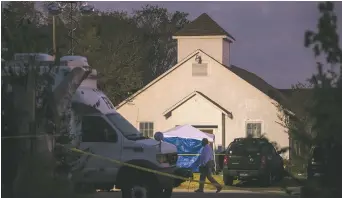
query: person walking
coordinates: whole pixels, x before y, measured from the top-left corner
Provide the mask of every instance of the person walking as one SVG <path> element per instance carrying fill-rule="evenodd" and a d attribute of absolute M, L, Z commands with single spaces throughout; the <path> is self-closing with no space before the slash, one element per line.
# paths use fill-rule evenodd
<path fill-rule="evenodd" d="M 222 186 L 213 178 L 212 174 L 214 166 L 215 166 L 214 159 L 213 151 L 209 144 L 209 142 L 207 138 L 203 138 L 202 140 L 202 144 L 203 148 L 200 155 L 199 160 L 197 163 L 199 163 L 200 179 L 200 181 L 199 188 L 194 191 L 199 193 L 204 191 L 204 185 L 206 178 L 215 186 L 217 190 L 216 193 L 220 192 L 222 190 Z"/>

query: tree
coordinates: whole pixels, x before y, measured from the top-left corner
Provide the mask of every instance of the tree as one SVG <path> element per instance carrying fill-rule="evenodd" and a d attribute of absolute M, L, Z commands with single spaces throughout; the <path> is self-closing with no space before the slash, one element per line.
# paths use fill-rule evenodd
<path fill-rule="evenodd" d="M 185 24 L 190 23 L 187 19 L 188 14 L 186 13 L 177 11 L 173 13 L 169 12 L 166 8 L 157 7 L 159 6 L 146 5 L 142 9 L 134 11 L 134 15 L 133 17 L 136 22 L 137 26 L 143 30 L 144 37 L 145 43 L 145 48 L 148 52 L 145 62 L 142 69 L 143 73 L 144 84 L 146 84 L 154 79 L 163 73 L 171 67 L 177 63 L 177 42 L 172 39 L 172 35 L 179 30 L 183 28 Z"/>
<path fill-rule="evenodd" d="M 83 16 L 78 8 L 85 2 L 78 2 L 76 1 L 72 3 L 70 2 L 63 2 L 65 3 L 59 2 L 61 9 L 61 13 L 57 15 L 50 14 L 49 10 L 49 6 L 57 4 L 53 1 L 48 1 L 44 2 L 40 2 L 35 5 L 40 8 L 41 11 L 46 18 L 46 24 L 52 35 L 53 25 L 53 19 L 55 22 L 55 34 L 56 50 L 56 54 L 71 54 L 71 40 L 73 40 L 73 49 L 76 49 L 79 42 L 78 38 L 75 34 L 79 33 L 80 29 L 79 26 L 79 22 Z M 51 38 L 51 45 L 53 42 Z M 96 15 L 99 12 L 95 12 Z M 73 30 L 73 36 L 71 30 Z"/>
<path fill-rule="evenodd" d="M 286 94 L 287 101 L 284 103 L 287 105 L 281 104 L 277 104 L 278 109 L 280 113 L 278 115 L 279 120 L 279 124 L 286 128 L 290 138 L 290 142 L 295 144 L 299 143 L 302 151 L 304 147 L 305 148 L 310 148 L 314 142 L 315 135 L 312 127 L 313 121 L 309 114 L 308 110 L 312 104 L 312 92 L 311 88 L 304 84 L 299 83 L 299 84 L 292 86 L 292 90 Z M 294 152 L 295 148 L 292 148 L 290 154 L 291 160 L 298 159 L 298 157 L 302 164 L 304 159 L 305 162 L 308 153 L 304 152 L 299 156 Z"/>
<path fill-rule="evenodd" d="M 287 121 L 286 127 L 289 128 L 293 136 L 297 136 L 301 141 L 308 145 L 324 139 L 332 137 L 337 140 L 341 140 L 341 134 L 340 130 L 342 122 L 341 117 L 342 111 L 340 107 L 341 103 L 341 96 L 340 92 L 341 88 L 341 74 L 337 73 L 342 71 L 342 52 L 339 46 L 339 38 L 337 32 L 337 18 L 333 10 L 333 3 L 329 2 L 319 3 L 318 8 L 321 13 L 321 17 L 317 26 L 318 32 L 308 31 L 305 34 L 305 47 L 311 47 L 317 62 L 317 73 L 312 76 L 308 81 L 309 85 L 298 84 L 292 88 L 294 93 L 290 99 L 291 106 L 296 106 L 292 116 L 283 110 L 289 110 L 282 106 L 280 111 L 288 115 L 281 120 Z M 324 63 L 318 59 L 325 59 Z M 302 97 L 304 93 L 307 97 Z M 303 99 L 299 103 L 298 99 Z M 304 109 L 302 104 L 304 101 Z M 284 118 L 292 118 L 286 120 Z M 303 134 L 311 134 L 308 136 Z"/>
<path fill-rule="evenodd" d="M 49 48 L 46 47 L 46 43 L 48 43 L 50 38 L 49 37 L 48 30 L 44 23 L 45 19 L 41 12 L 37 11 L 34 6 L 34 2 L 8 2 L 3 9 L 2 16 L 2 48 L 7 48 L 6 53 L 2 55 L 2 58 L 7 59 L 12 58 L 14 53 L 23 52 L 47 52 Z"/>
<path fill-rule="evenodd" d="M 69 183 L 66 178 L 61 178 L 53 179 L 52 174 L 56 165 L 56 160 L 53 154 L 54 151 L 53 146 L 54 139 L 52 135 L 60 135 L 63 130 L 64 123 L 63 117 L 66 117 L 70 109 L 71 97 L 79 85 L 89 72 L 77 67 L 67 75 L 65 81 L 58 86 L 53 93 L 51 87 L 54 82 L 52 75 L 52 69 L 56 69 L 53 62 L 42 71 L 40 63 L 35 60 L 35 55 L 32 58 L 26 61 L 17 61 L 3 62 L 2 71 L 2 92 L 5 104 L 2 109 L 2 115 L 4 122 L 2 137 L 2 151 L 3 167 L 6 168 L 2 182 L 5 197 L 56 197 L 67 196 L 71 194 Z M 38 36 L 46 33 L 46 27 L 39 16 L 42 16 L 35 10 L 33 2 L 9 2 L 3 13 L 3 27 L 4 33 L 2 39 L 8 49 L 8 53 L 4 58 L 9 59 L 15 52 L 41 52 L 42 49 L 49 49 L 49 44 L 45 40 L 48 36 L 42 38 Z M 35 137 L 38 134 L 44 134 L 43 138 Z M 56 129 L 55 134 L 51 134 L 53 128 Z M 55 127 L 49 126 L 52 122 Z M 31 138 L 25 138 L 28 134 Z"/>
<path fill-rule="evenodd" d="M 119 12 L 102 12 L 95 15 L 82 17 L 80 21 L 80 34 L 76 36 L 79 38 L 78 53 L 84 55 L 88 58 L 89 62 L 99 73 L 99 85 L 115 104 L 127 98 L 130 91 L 138 89 L 142 87 L 141 69 L 144 62 L 144 57 L 146 57 L 146 52 L 145 47 L 140 29 L 138 29 L 134 21 L 125 13 Z"/>
<path fill-rule="evenodd" d="M 317 26 L 317 31 L 306 31 L 304 44 L 306 48 L 311 48 L 317 61 L 317 72 L 308 80 L 311 94 L 308 101 L 307 105 L 299 111 L 291 115 L 291 119 L 288 119 L 287 126 L 291 135 L 296 137 L 300 142 L 310 145 L 325 142 L 331 146 L 336 145 L 341 145 L 342 141 L 342 74 L 342 51 L 339 45 L 339 36 L 337 32 L 337 17 L 334 11 L 334 4 L 331 2 L 321 2 L 317 4 L 321 16 L 320 17 Z M 335 150 L 329 150 L 328 155 L 328 161 L 327 174 L 323 179 L 323 183 L 309 183 L 305 184 L 304 189 L 302 193 L 302 197 L 339 197 L 338 194 L 341 189 L 339 185 L 339 180 L 342 175 L 338 167 L 341 167 L 341 160 L 333 151 Z M 303 92 L 303 89 L 296 89 L 297 92 Z M 281 112 L 285 112 L 283 108 Z"/>
<path fill-rule="evenodd" d="M 12 95 L 12 101 L 6 101 L 13 107 L 4 112 L 5 120 L 9 120 L 13 122 L 12 126 L 19 126 L 16 128 L 9 128 L 9 130 L 16 130 L 6 134 L 12 137 L 16 135 L 30 135 L 34 138 L 30 138 L 17 140 L 16 148 L 12 150 L 4 150 L 14 156 L 19 156 L 13 165 L 16 167 L 16 174 L 7 175 L 16 177 L 16 185 L 8 185 L 5 187 L 10 187 L 7 193 L 9 197 L 51 197 L 69 196 L 71 192 L 68 180 L 65 178 L 55 180 L 52 176 L 56 163 L 53 153 L 54 149 L 53 146 L 54 138 L 50 135 L 54 135 L 68 132 L 63 131 L 61 126 L 65 125 L 62 118 L 66 116 L 71 106 L 71 98 L 80 84 L 87 76 L 90 73 L 81 68 L 75 68 L 68 74 L 63 82 L 52 92 L 53 77 L 51 75 L 55 71 L 56 67 L 47 68 L 41 73 L 41 65 L 35 61 L 29 61 L 29 63 L 19 65 L 22 61 L 13 64 L 9 63 L 4 67 L 2 73 L 6 76 L 5 82 L 12 87 L 8 95 Z M 50 123 L 54 123 L 56 132 L 51 131 Z M 48 135 L 41 138 L 33 136 L 44 134 Z M 9 178 L 11 182 L 14 182 L 14 178 Z M 35 180 L 31 181 L 33 175 Z"/>
<path fill-rule="evenodd" d="M 331 149 L 334 145 L 342 146 L 342 131 L 341 133 L 342 124 L 342 51 L 339 45 L 339 36 L 337 32 L 337 17 L 334 11 L 334 4 L 331 2 L 325 2 L 317 4 L 321 15 L 317 27 L 317 32 L 307 31 L 305 35 L 305 46 L 312 48 L 316 59 L 320 58 L 325 60 L 325 63 L 321 61 L 317 61 L 317 74 L 315 74 L 311 77 L 310 81 L 314 88 L 313 91 L 313 104 L 309 112 L 314 121 L 313 126 L 313 130 L 315 130 L 317 135 L 316 137 L 317 141 L 327 143 Z M 335 150 L 329 150 L 328 155 L 327 174 L 323 179 L 325 187 L 329 189 L 332 187 L 341 191 L 341 187 L 339 184 L 339 180 L 342 174 L 338 167 L 342 166 L 342 160 L 337 157 Z M 324 196 L 329 197 L 336 196 L 335 192 L 329 190 L 329 194 Z"/>
<path fill-rule="evenodd" d="M 6 6 L 3 8 L 2 17 L 2 52 L 2 58 L 6 60 L 12 58 L 15 52 L 37 52 L 45 50 L 44 44 L 46 37 L 44 30 L 41 25 L 42 18 L 40 18 L 40 13 L 35 10 L 33 2 L 7 2 Z M 26 83 L 25 79 L 14 77 L 10 79 L 3 75 L 2 82 L 2 95 L 4 99 L 4 106 L 2 109 L 2 115 L 4 119 L 4 126 L 2 136 L 14 136 L 19 134 L 20 121 L 22 113 L 20 110 L 21 105 L 16 101 L 24 95 L 18 96 L 19 93 L 12 91 L 16 88 L 12 82 L 15 81 L 18 83 Z M 7 139 L 2 142 L 2 152 L 3 166 L 6 170 L 1 184 L 4 186 L 4 193 L 11 197 L 13 194 L 13 182 L 17 175 L 17 170 L 21 154 L 19 147 L 21 141 L 14 139 Z"/>
<path fill-rule="evenodd" d="M 314 88 L 314 96 L 315 102 L 310 113 L 315 119 L 314 127 L 320 139 L 324 139 L 332 137 L 334 139 L 342 142 L 342 134 L 340 130 L 342 126 L 342 109 L 340 108 L 342 104 L 341 100 L 342 80 L 342 51 L 339 45 L 339 36 L 337 32 L 337 17 L 334 11 L 334 4 L 331 2 L 326 2 L 320 3 L 318 7 L 321 14 L 317 28 L 318 28 L 317 32 L 307 31 L 305 35 L 305 47 L 311 47 L 314 53 L 316 59 L 321 58 L 325 59 L 325 64 L 321 61 L 317 61 L 317 74 L 315 74 L 311 77 L 310 82 Z"/>

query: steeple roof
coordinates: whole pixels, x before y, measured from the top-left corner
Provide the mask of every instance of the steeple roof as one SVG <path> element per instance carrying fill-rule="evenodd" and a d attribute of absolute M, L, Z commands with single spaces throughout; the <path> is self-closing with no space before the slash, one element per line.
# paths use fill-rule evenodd
<path fill-rule="evenodd" d="M 226 31 L 211 18 L 208 14 L 204 13 L 188 24 L 185 27 L 174 34 L 174 36 L 228 36 L 230 39 L 235 40 L 231 34 L 230 34 Z"/>

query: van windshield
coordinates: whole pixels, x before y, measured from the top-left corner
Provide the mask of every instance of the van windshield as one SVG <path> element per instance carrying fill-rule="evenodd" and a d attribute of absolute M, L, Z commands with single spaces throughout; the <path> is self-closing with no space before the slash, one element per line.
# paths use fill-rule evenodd
<path fill-rule="evenodd" d="M 112 122 L 113 125 L 119 129 L 124 136 L 128 139 L 134 139 L 139 138 L 143 136 L 143 134 L 139 131 L 128 121 L 122 116 L 118 113 L 112 113 L 106 115 L 108 119 Z"/>

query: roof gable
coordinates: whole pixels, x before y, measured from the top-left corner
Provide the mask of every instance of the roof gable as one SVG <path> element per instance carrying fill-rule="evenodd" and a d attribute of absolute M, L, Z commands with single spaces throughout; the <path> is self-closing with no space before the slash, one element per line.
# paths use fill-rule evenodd
<path fill-rule="evenodd" d="M 217 108 L 219 109 L 230 118 L 232 119 L 233 117 L 232 112 L 229 111 L 222 106 L 220 105 L 216 102 L 204 94 L 198 91 L 195 91 L 193 92 L 184 98 L 182 99 L 171 107 L 164 112 L 163 114 L 165 117 L 169 117 L 167 115 L 169 114 L 176 109 L 181 106 L 192 98 L 197 95 L 201 96 L 203 98 L 208 101 L 212 104 Z"/>
<path fill-rule="evenodd" d="M 174 36 L 227 36 L 233 40 L 235 40 L 231 34 L 230 34 L 226 31 L 211 18 L 208 14 L 204 13 L 190 23 L 186 25 L 185 26 L 185 27 L 174 34 Z"/>
<path fill-rule="evenodd" d="M 270 98 L 280 103 L 287 108 L 290 109 L 290 104 L 288 100 L 280 91 L 269 84 L 261 78 L 255 74 L 243 69 L 233 65 L 229 66 L 224 65 L 206 53 L 199 49 L 198 49 L 185 58 L 174 66 L 155 79 L 138 91 L 131 96 L 129 97 L 118 105 L 115 107 L 118 109 L 125 104 L 147 89 L 173 71 L 182 65 L 200 52 L 207 56 L 216 62 L 220 65 L 236 75 L 240 78 L 242 79 Z"/>

